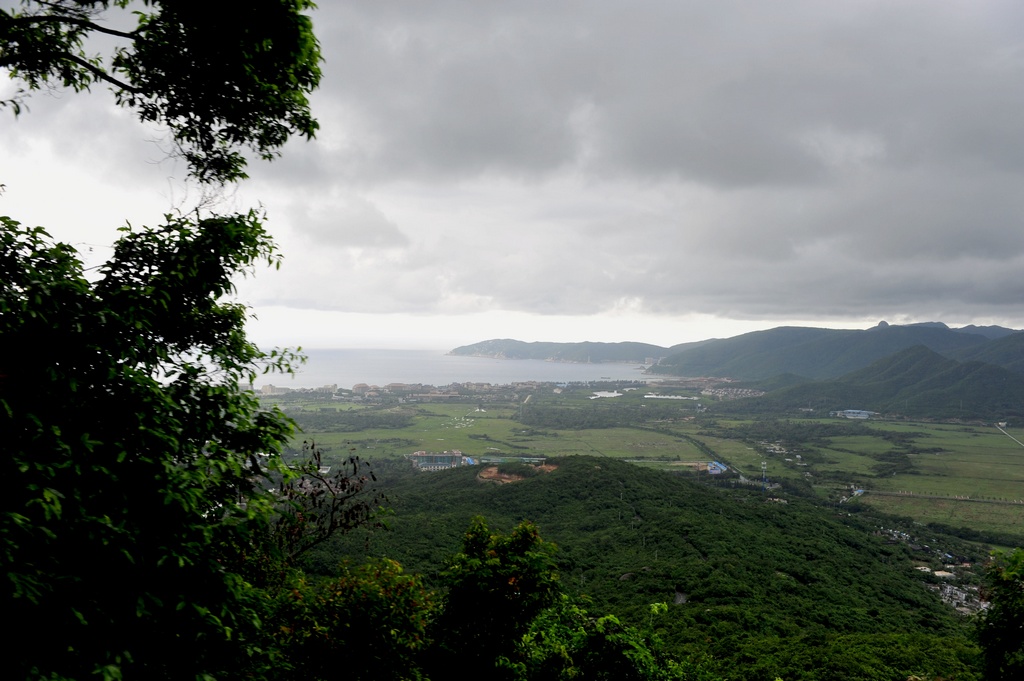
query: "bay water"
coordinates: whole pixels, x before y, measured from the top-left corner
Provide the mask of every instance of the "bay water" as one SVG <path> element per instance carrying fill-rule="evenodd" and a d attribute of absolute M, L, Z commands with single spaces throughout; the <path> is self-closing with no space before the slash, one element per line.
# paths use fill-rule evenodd
<path fill-rule="evenodd" d="M 506 384 L 525 381 L 562 382 L 586 382 L 604 379 L 621 380 L 645 380 L 642 369 L 638 364 L 599 363 L 595 364 L 550 362 L 539 360 L 519 360 L 447 355 L 443 350 L 347 349 L 317 349 L 304 351 L 308 359 L 295 376 L 265 375 L 255 382 L 257 387 L 268 384 L 292 388 L 312 388 L 334 384 L 346 390 L 359 383 L 382 386 L 391 383 L 417 383 L 440 386 L 456 382 L 484 382 L 494 384 Z"/>

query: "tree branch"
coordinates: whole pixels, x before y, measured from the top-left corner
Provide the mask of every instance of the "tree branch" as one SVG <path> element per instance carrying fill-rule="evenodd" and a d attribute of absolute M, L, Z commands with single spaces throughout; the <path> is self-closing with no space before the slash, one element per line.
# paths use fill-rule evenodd
<path fill-rule="evenodd" d="M 104 27 L 87 20 L 73 17 L 56 15 L 24 15 L 11 18 L 11 24 L 29 24 L 54 23 L 61 23 L 74 25 L 89 30 L 127 39 L 134 41 L 139 39 L 139 35 L 137 31 L 127 32 L 120 31 Z"/>
<path fill-rule="evenodd" d="M 64 53 L 58 53 L 58 57 L 75 63 L 90 71 L 97 78 L 126 91 L 133 93 L 141 93 L 142 90 L 131 85 L 112 76 L 102 69 L 75 55 Z"/>

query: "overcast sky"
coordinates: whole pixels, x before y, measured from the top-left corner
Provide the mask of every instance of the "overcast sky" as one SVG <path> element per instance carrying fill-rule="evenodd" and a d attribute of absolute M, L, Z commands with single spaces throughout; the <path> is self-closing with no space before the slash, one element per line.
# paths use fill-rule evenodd
<path fill-rule="evenodd" d="M 251 166 L 251 180 L 219 197 L 222 211 L 262 204 L 286 261 L 280 271 L 266 270 L 240 284 L 240 296 L 259 316 L 252 333 L 263 344 L 315 347 L 450 347 L 486 339 L 642 341 L 665 345 L 786 324 L 852 327 L 925 320 L 1024 326 L 1024 3 L 972 1 L 714 2 L 391 1 L 324 2 L 313 18 L 325 53 L 324 80 L 313 101 L 322 128 L 317 141 L 289 143 L 278 162 Z M 160 132 L 143 128 L 100 87 L 91 95 L 38 93 L 20 119 L 0 110 L 0 212 L 78 244 L 97 262 L 123 223 L 153 224 L 168 210 L 188 210 L 200 195 L 181 180 L 184 169 L 165 159 Z"/>

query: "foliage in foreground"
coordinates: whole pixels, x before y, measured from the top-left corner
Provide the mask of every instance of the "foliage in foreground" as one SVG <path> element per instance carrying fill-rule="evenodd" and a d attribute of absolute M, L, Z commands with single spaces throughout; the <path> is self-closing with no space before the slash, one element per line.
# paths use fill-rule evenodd
<path fill-rule="evenodd" d="M 311 0 L 221 0 L 214 12 L 206 3 L 156 0 L 134 3 L 130 0 L 23 0 L 21 9 L 0 9 L 0 65 L 20 85 L 14 97 L 0 102 L 19 114 L 30 91 L 61 86 L 81 92 L 98 83 L 110 87 L 118 104 L 134 109 L 140 120 L 166 128 L 177 155 L 186 161 L 191 175 L 202 182 L 219 183 L 245 178 L 246 157 L 240 149 L 248 149 L 263 159 L 272 159 L 293 133 L 311 139 L 319 127 L 309 110 L 308 94 L 319 85 L 321 53 L 307 11 L 313 7 Z M 107 54 L 88 52 L 97 45 L 111 46 Z M 104 14 L 113 7 L 120 16 L 110 21 Z"/>
<path fill-rule="evenodd" d="M 1019 548 L 1009 553 L 996 553 L 986 572 L 986 594 L 991 604 L 978 624 L 979 641 L 985 651 L 984 655 L 986 680 L 1007 680 L 1024 678 L 1024 549 Z"/>
<path fill-rule="evenodd" d="M 428 645 L 428 622 L 436 607 L 436 595 L 427 589 L 419 576 L 405 574 L 399 564 L 393 561 L 381 560 L 357 567 L 345 566 L 340 577 L 315 582 L 297 574 L 288 589 L 281 590 L 274 605 L 276 631 L 275 644 L 283 652 L 278 665 L 269 678 L 286 678 L 325 679 L 336 678 L 342 669 L 346 678 L 359 679 L 392 680 L 422 678 L 420 659 Z"/>
<path fill-rule="evenodd" d="M 333 679 L 340 668 L 351 679 L 446 679 L 457 669 L 462 677 L 528 681 L 581 679 L 627 681 L 718 681 L 718 677 L 697 662 L 679 662 L 665 655 L 656 635 L 623 625 L 615 616 L 592 617 L 583 606 L 562 592 L 555 565 L 553 545 L 541 539 L 534 524 L 522 522 L 508 534 L 492 534 L 482 518 L 475 518 L 464 537 L 462 551 L 448 560 L 440 593 L 426 588 L 420 576 L 406 574 L 396 562 L 384 559 L 356 568 L 344 566 L 339 576 L 320 581 L 298 580 L 281 597 L 276 609 L 284 658 L 276 673 L 281 678 Z M 665 604 L 652 604 L 652 619 L 666 610 Z"/>
<path fill-rule="evenodd" d="M 481 517 L 473 519 L 464 537 L 462 551 L 450 559 L 442 575 L 446 590 L 432 628 L 433 647 L 425 657 L 432 678 L 445 678 L 445 670 L 458 668 L 470 678 L 492 678 L 512 681 L 577 679 L 631 681 L 663 681 L 714 678 L 695 663 L 681 664 L 664 655 L 657 637 L 623 625 L 613 616 L 593 617 L 561 590 L 557 571 L 554 545 L 542 540 L 535 525 L 524 520 L 507 535 L 492 534 Z M 664 612 L 665 604 L 653 604 L 652 614 Z"/>
<path fill-rule="evenodd" d="M 231 277 L 259 261 L 275 257 L 256 214 L 190 221 L 172 220 L 160 229 L 124 233 L 95 281 L 88 280 L 72 246 L 51 243 L 42 229 L 23 229 L 11 219 L 0 218 L 0 431 L 4 432 L 2 466 L 7 486 L 0 513 L 0 558 L 5 569 L 4 612 L 19 624 L 8 644 L 21 654 L 14 667 L 26 675 L 51 673 L 75 678 L 126 667 L 179 677 L 226 667 L 233 641 L 254 627 L 258 616 L 245 601 L 243 580 L 220 564 L 215 547 L 245 541 L 253 526 L 267 521 L 270 502 L 254 473 L 260 453 L 278 450 L 291 434 L 291 424 L 280 412 L 263 410 L 252 393 L 238 390 L 265 360 L 270 368 L 287 368 L 287 357 L 265 357 L 243 336 L 244 307 L 217 300 L 232 289 Z"/>
<path fill-rule="evenodd" d="M 252 213 L 199 220 L 171 219 L 162 228 L 125 232 L 96 278 L 88 279 L 72 246 L 52 242 L 41 229 L 25 229 L 13 220 L 0 217 L 0 470 L 8 486 L 0 504 L 0 561 L 4 582 L 0 604 L 16 626 L 7 636 L 9 674 L 26 678 L 185 678 L 213 675 L 225 678 L 255 674 L 286 654 L 271 635 L 279 592 L 298 577 L 291 562 L 333 533 L 368 524 L 380 498 L 365 494 L 368 478 L 355 458 L 331 478 L 319 473 L 316 459 L 295 469 L 283 466 L 277 454 L 292 435 L 292 423 L 280 411 L 263 409 L 253 392 L 244 388 L 260 370 L 288 370 L 291 355 L 264 355 L 244 337 L 245 307 L 219 300 L 232 290 L 232 279 L 262 260 L 276 261 L 258 216 Z"/>

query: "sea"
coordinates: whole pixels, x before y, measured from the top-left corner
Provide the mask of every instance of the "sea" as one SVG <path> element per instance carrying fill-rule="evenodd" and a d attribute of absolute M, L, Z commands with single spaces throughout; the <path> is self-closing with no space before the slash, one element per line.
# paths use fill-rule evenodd
<path fill-rule="evenodd" d="M 294 377 L 270 374 L 262 376 L 255 382 L 256 388 L 268 384 L 292 388 L 312 388 L 335 384 L 340 388 L 348 389 L 359 383 L 382 386 L 391 383 L 416 383 L 441 386 L 456 382 L 484 382 L 498 385 L 524 381 L 563 382 L 588 382 L 605 380 L 646 380 L 642 367 L 637 364 L 602 363 L 590 364 L 459 356 L 449 355 L 443 350 L 353 349 L 315 349 L 303 351 L 308 359 Z"/>

